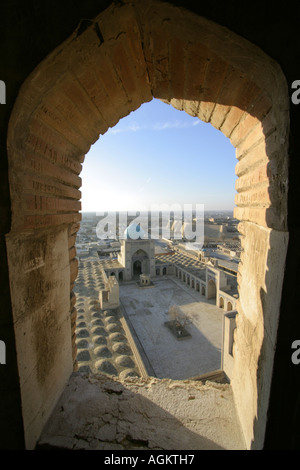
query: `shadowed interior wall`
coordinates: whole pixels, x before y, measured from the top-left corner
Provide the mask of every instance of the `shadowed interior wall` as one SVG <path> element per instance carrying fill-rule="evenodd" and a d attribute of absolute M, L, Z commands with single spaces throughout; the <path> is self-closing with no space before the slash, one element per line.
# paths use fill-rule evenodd
<path fill-rule="evenodd" d="M 57 353 L 53 353 L 53 361 L 46 362 L 43 372 L 48 379 L 55 369 L 60 386 L 52 391 L 43 383 L 37 381 L 41 348 L 32 348 L 26 370 L 20 359 L 21 351 L 34 344 L 32 323 L 42 321 L 53 302 L 60 312 L 58 322 L 64 332 L 69 329 L 74 361 L 76 354 L 74 330 L 76 319 L 75 297 L 72 291 L 77 273 L 77 264 L 74 245 L 80 219 L 80 172 L 85 154 L 101 134 L 143 103 L 156 97 L 211 124 L 225 134 L 236 148 L 238 177 L 235 216 L 241 220 L 242 246 L 243 250 L 238 278 L 240 295 L 234 348 L 235 366 L 232 384 L 240 417 L 248 446 L 261 447 L 263 442 L 275 344 L 287 243 L 287 192 L 288 98 L 286 83 L 278 65 L 260 50 L 226 29 L 181 9 L 158 2 L 144 1 L 112 6 L 87 25 L 81 27 L 34 71 L 23 86 L 11 117 L 8 136 L 9 169 L 12 206 L 12 224 L 7 239 L 12 300 L 27 447 L 32 447 L 70 373 L 70 356 L 66 353 L 65 361 L 56 365 Z M 17 274 L 27 268 L 22 259 L 28 262 L 38 282 L 44 279 L 43 272 L 52 273 L 54 253 L 68 253 L 68 274 L 65 256 L 61 258 L 59 284 L 64 294 L 62 304 L 57 305 L 57 284 L 49 279 L 47 294 L 29 309 L 25 293 L 34 287 L 31 275 L 21 281 Z M 46 408 L 42 411 L 37 407 L 31 415 L 32 400 L 31 389 L 38 387 L 41 406 L 47 395 Z M 14 245 L 26 240 L 22 258 L 14 259 Z M 41 245 L 52 246 L 52 252 L 35 253 L 37 236 Z M 57 351 L 55 338 L 49 348 Z M 43 329 L 47 343 L 48 328 L 47 324 Z M 53 242 L 53 230 L 58 236 Z M 68 306 L 64 303 L 68 292 Z"/>

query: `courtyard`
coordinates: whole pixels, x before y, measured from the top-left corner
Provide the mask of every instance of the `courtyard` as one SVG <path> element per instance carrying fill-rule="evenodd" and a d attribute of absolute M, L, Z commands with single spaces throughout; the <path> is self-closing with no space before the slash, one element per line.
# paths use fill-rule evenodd
<path fill-rule="evenodd" d="M 122 312 L 130 329 L 148 374 L 160 378 L 168 378 L 176 380 L 181 380 L 196 377 L 202 374 L 220 369 L 221 365 L 222 323 L 223 311 L 215 305 L 215 299 L 209 300 L 174 277 L 154 278 L 153 286 L 142 288 L 135 282 L 120 284 L 120 304 Z M 164 323 L 171 320 L 167 312 L 174 305 L 179 306 L 182 312 L 187 316 L 189 321 L 185 329 L 191 335 L 179 341 L 176 337 Z"/>

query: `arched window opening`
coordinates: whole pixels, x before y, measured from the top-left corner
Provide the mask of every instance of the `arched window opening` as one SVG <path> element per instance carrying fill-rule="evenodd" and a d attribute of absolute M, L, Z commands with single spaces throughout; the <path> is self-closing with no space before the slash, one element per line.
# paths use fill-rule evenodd
<path fill-rule="evenodd" d="M 200 261 L 199 248 L 215 244 L 210 254 L 213 261 L 220 254 L 218 243 L 222 243 L 223 252 L 227 243 L 239 245 L 239 235 L 233 213 L 234 200 L 235 162 L 234 148 L 222 134 L 211 126 L 154 99 L 123 119 L 96 142 L 86 157 L 82 174 L 82 209 L 84 225 L 90 216 L 89 233 L 101 235 L 98 224 L 96 231 L 97 215 L 108 213 L 107 222 L 114 228 L 114 222 L 118 222 L 115 239 L 107 241 L 110 248 L 120 243 L 120 251 L 117 259 L 108 261 L 99 259 L 98 263 L 105 270 L 109 266 L 121 264 L 125 271 L 132 269 L 132 280 L 138 282 L 136 290 L 132 293 L 132 286 L 120 285 L 120 307 L 125 319 L 138 337 L 147 338 L 160 329 L 160 324 L 151 324 L 152 318 L 149 313 L 147 323 L 139 324 L 138 311 L 147 311 L 148 302 L 145 287 L 151 286 L 152 304 L 161 314 L 161 325 L 166 321 L 165 313 L 172 309 L 170 302 L 162 305 L 157 283 L 151 283 L 150 265 L 155 264 L 155 276 L 169 276 L 161 286 L 165 289 L 175 289 L 172 276 L 182 278 L 182 273 L 176 265 L 175 248 L 186 270 L 182 280 L 189 287 L 200 292 L 200 277 L 196 288 L 195 271 L 201 277 L 205 276 L 206 264 Z M 181 309 L 194 309 L 193 322 L 189 321 L 185 328 L 190 335 L 190 350 L 186 351 L 167 329 L 157 335 L 156 358 L 145 339 L 140 339 L 142 354 L 147 356 L 147 363 L 151 365 L 151 373 L 161 378 L 166 377 L 184 379 L 221 369 L 222 321 L 215 308 L 215 317 L 207 312 L 207 298 L 198 298 L 198 306 L 194 305 L 194 299 L 187 300 L 182 284 L 178 284 L 175 297 L 180 298 Z M 205 200 L 203 239 L 201 245 L 187 242 L 179 229 L 154 240 L 154 248 L 152 255 L 147 240 L 152 239 L 154 230 L 152 211 L 145 221 L 138 212 L 125 211 L 130 197 L 133 201 L 138 188 L 139 202 L 145 204 L 153 198 L 155 203 L 165 198 L 165 185 L 160 183 L 166 174 L 174 187 L 173 198 L 184 206 L 184 197 L 191 200 L 199 178 L 192 183 L 189 167 L 193 168 L 193 172 L 205 170 L 205 180 L 211 179 L 211 184 L 204 189 L 211 199 Z M 171 361 L 157 369 L 154 363 L 166 355 L 163 348 L 167 345 L 178 352 L 177 371 L 171 372 Z M 112 197 L 108 186 L 97 184 L 100 170 L 114 175 L 116 188 Z M 79 370 L 90 370 L 97 372 L 98 357 L 93 358 L 93 351 L 89 342 L 90 361 L 78 360 Z M 196 340 L 198 336 L 209 338 L 210 333 L 199 327 L 205 323 L 215 321 L 214 334 L 210 342 Z M 162 229 L 169 226 L 174 230 L 178 219 L 171 211 L 162 222 Z M 147 173 L 143 164 L 140 168 L 141 153 L 152 164 Z M 77 340 L 79 357 L 83 358 L 82 352 L 83 344 Z M 125 214 L 131 223 L 127 229 L 123 224 Z M 218 155 L 218 162 L 211 164 L 212 155 Z M 86 241 L 93 244 L 96 240 L 94 235 Z M 216 183 L 220 196 L 217 200 L 215 187 Z M 204 354 L 202 349 L 209 346 L 210 351 Z M 131 300 L 127 302 L 127 291 L 131 293 Z M 180 162 L 183 152 L 185 156 L 184 165 Z M 162 262 L 169 261 L 169 266 L 160 266 Z M 131 232 L 133 237 L 127 242 L 127 236 Z M 138 220 L 137 231 L 132 230 Z M 126 233 L 126 241 L 122 239 L 122 233 Z M 204 150 L 199 144 L 200 139 L 204 144 Z M 122 148 L 122 159 L 120 155 L 118 148 Z M 181 238 L 174 240 L 174 233 Z M 82 246 L 82 237 L 77 243 Z M 109 159 L 105 160 L 104 155 L 109 155 Z M 157 321 L 157 316 L 153 316 L 153 321 Z M 172 192 L 168 186 L 169 197 Z M 189 354 L 191 360 L 186 364 Z M 230 176 L 226 182 L 225 175 Z M 168 315 L 168 321 L 173 319 Z"/>
<path fill-rule="evenodd" d="M 216 284 L 214 280 L 212 279 L 211 278 L 208 282 L 207 291 L 207 298 L 210 299 L 214 299 L 216 296 L 216 292 L 217 292 L 216 288 Z"/>
<path fill-rule="evenodd" d="M 100 271 L 88 257 L 94 248 L 90 245 L 88 253 L 76 253 L 75 242 L 81 218 L 80 209 L 81 166 L 90 146 L 123 118 L 154 97 L 221 131 L 236 149 L 236 180 L 235 214 L 242 235 L 241 261 L 237 270 L 238 290 L 236 328 L 232 350 L 234 362 L 232 390 L 247 447 L 260 446 L 264 435 L 273 357 L 288 235 L 286 221 L 287 191 L 288 107 L 289 100 L 285 78 L 277 64 L 253 45 L 218 25 L 164 3 L 156 2 L 156 15 L 148 17 L 142 2 L 125 2 L 106 10 L 96 20 L 104 40 L 99 47 L 99 35 L 92 29 L 74 35 L 42 62 L 32 74 L 21 90 L 10 119 L 7 144 L 9 164 L 12 217 L 11 231 L 6 237 L 12 302 L 26 440 L 26 446 L 32 447 L 72 372 L 77 353 L 75 330 L 83 305 L 83 290 L 74 295 L 75 282 L 78 272 L 78 258 L 86 256 L 86 267 L 93 272 L 93 277 L 80 273 L 94 293 L 103 292 L 103 301 L 113 306 L 120 287 L 115 279 L 109 278 L 109 263 L 116 261 L 114 246 L 107 247 L 111 253 L 105 260 L 108 265 Z M 88 307 L 93 323 L 93 338 L 102 341 L 123 333 L 116 331 L 121 325 L 112 321 L 109 309 L 99 319 L 99 306 L 91 299 Z M 142 313 L 146 318 L 151 315 L 155 288 L 151 285 L 142 288 L 133 283 L 148 301 Z M 99 370 L 108 375 L 115 372 L 114 365 L 103 355 L 108 354 L 103 344 L 99 349 Z M 149 161 L 146 155 L 141 155 L 134 186 L 136 200 L 141 189 L 140 182 Z M 217 295 L 216 281 L 203 281 L 201 292 L 208 300 Z M 201 257 L 210 269 L 219 270 L 223 257 L 219 257 L 217 263 L 212 263 L 209 245 Z M 169 168 L 160 167 L 161 184 L 164 188 Z M 217 287 L 229 289 L 229 285 L 220 273 Z M 101 323 L 110 326 L 109 334 L 101 336 Z M 109 181 L 115 173 L 102 171 L 103 181 Z M 110 185 L 107 200 L 112 200 L 114 196 Z M 160 130 L 168 129 L 168 122 L 163 122 Z M 148 263 L 146 275 L 155 268 Z M 212 219 L 210 228 L 214 232 L 216 223 Z M 262 354 L 268 358 L 268 363 L 260 360 Z M 272 261 L 277 260 L 275 277 Z M 187 265 L 183 263 L 185 283 Z M 220 235 L 225 238 L 229 226 Z M 87 332 L 82 329 L 82 342 Z M 169 279 L 161 279 L 160 286 Z M 268 316 L 272 310 L 272 322 Z M 31 360 L 30 367 L 24 361 Z"/>

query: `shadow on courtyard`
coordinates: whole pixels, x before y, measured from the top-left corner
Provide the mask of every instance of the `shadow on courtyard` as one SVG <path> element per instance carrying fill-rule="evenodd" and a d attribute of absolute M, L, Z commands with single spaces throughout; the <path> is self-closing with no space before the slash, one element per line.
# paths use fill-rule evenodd
<path fill-rule="evenodd" d="M 142 359 L 149 375 L 161 378 L 170 378 L 174 380 L 181 380 L 196 377 L 202 374 L 219 369 L 221 365 L 222 319 L 222 312 L 215 306 L 211 300 L 201 299 L 192 294 L 170 279 L 155 283 L 155 289 L 138 289 L 137 285 L 132 284 L 121 288 L 120 297 L 123 314 Z M 178 339 L 164 323 L 170 320 L 168 313 L 170 306 L 175 304 L 179 306 L 189 319 L 185 329 L 191 334 L 184 339 Z"/>

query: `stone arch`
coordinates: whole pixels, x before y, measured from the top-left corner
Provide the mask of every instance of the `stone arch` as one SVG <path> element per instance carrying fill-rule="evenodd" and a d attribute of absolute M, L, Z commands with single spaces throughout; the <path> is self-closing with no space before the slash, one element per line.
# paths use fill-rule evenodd
<path fill-rule="evenodd" d="M 132 276 L 136 277 L 140 275 L 141 274 L 145 274 L 149 273 L 150 266 L 149 265 L 149 256 L 147 252 L 145 250 L 141 249 L 137 249 L 132 255 Z"/>
<path fill-rule="evenodd" d="M 136 250 L 132 255 L 132 257 L 149 257 L 148 253 L 144 250 L 139 248 L 139 249 Z"/>
<path fill-rule="evenodd" d="M 285 79 L 278 65 L 255 46 L 223 27 L 183 9 L 155 0 L 125 1 L 120 4 L 113 4 L 95 19 L 101 34 L 96 34 L 96 28 L 79 29 L 37 67 L 23 85 L 10 118 L 7 141 L 12 212 L 11 232 L 6 236 L 11 292 L 27 447 L 31 448 L 70 374 L 76 354 L 74 331 L 76 319 L 75 299 L 72 292 L 78 269 L 74 244 L 80 221 L 80 173 L 85 154 L 96 140 L 123 117 L 154 97 L 211 124 L 225 134 L 236 148 L 237 164 L 236 202 L 235 217 L 241 221 L 239 227 L 242 237 L 242 253 L 238 276 L 239 292 L 236 341 L 235 369 L 232 386 L 247 446 L 260 446 L 263 440 L 270 382 L 287 242 L 287 191 L 288 119 L 289 97 Z M 54 380 L 57 385 L 44 401 L 46 391 Z M 31 358 L 31 369 L 25 363 L 24 347 Z M 35 398 L 36 415 L 31 414 L 31 396 Z M 41 288 L 29 297 L 33 282 Z M 35 380 L 29 373 L 29 369 L 37 371 Z M 276 279 L 274 273 L 273 259 L 276 259 Z M 58 351 L 60 367 L 55 367 Z M 270 324 L 270 331 L 266 335 L 264 328 Z M 268 358 L 268 363 L 259 360 L 261 356 Z M 247 296 L 251 284 L 251 303 Z M 42 333 L 43 341 L 38 338 L 37 332 Z M 246 360 L 251 350 L 251 361 Z"/>
<path fill-rule="evenodd" d="M 132 265 L 133 273 L 133 277 L 140 276 L 138 275 L 142 274 L 142 262 L 139 260 L 135 260 L 137 261 L 134 261 Z"/>
<path fill-rule="evenodd" d="M 219 306 L 220 308 L 224 308 L 224 301 L 223 297 L 220 297 L 219 302 Z"/>
<path fill-rule="evenodd" d="M 211 278 L 208 282 L 207 287 L 207 297 L 208 299 L 212 299 L 216 298 L 216 294 L 217 290 L 215 281 L 212 279 Z"/>
<path fill-rule="evenodd" d="M 228 300 L 227 307 L 227 311 L 231 311 L 233 308 L 232 303 L 229 301 Z"/>

